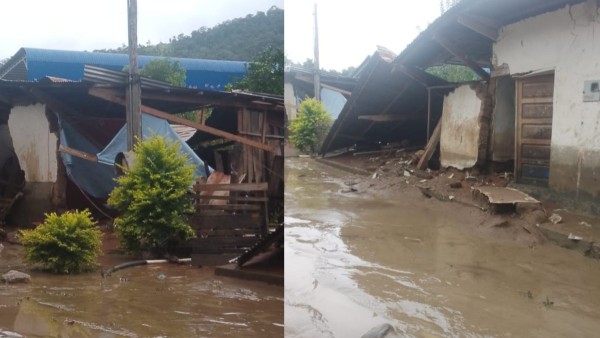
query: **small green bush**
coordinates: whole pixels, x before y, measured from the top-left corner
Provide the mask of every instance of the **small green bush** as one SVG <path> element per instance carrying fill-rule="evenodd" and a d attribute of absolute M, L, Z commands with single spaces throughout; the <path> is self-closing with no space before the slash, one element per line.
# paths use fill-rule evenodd
<path fill-rule="evenodd" d="M 303 152 L 309 151 L 312 153 L 316 152 L 323 142 L 326 135 L 332 123 L 332 119 L 321 102 L 313 98 L 306 98 L 300 105 L 297 112 L 297 116 L 292 122 L 289 128 L 291 132 L 290 141 L 297 149 Z"/>
<path fill-rule="evenodd" d="M 194 166 L 187 163 L 187 159 L 179 153 L 180 144 L 166 141 L 160 136 L 154 136 L 144 141 L 137 143 L 134 149 L 136 156 L 136 160 L 132 168 L 124 170 L 125 174 L 117 179 L 118 185 L 109 196 L 108 203 L 120 212 L 120 216 L 115 221 L 117 233 L 123 246 L 128 250 L 135 253 L 162 248 L 166 246 L 169 241 L 186 240 L 195 236 L 194 230 L 188 225 L 186 213 L 193 210 L 192 199 L 188 191 L 194 177 Z"/>
<path fill-rule="evenodd" d="M 87 210 L 82 211 L 68 211 L 60 215 L 54 213 L 46 214 L 45 223 L 31 230 L 20 230 L 20 239 L 26 250 L 25 259 L 31 263 L 40 264 L 54 272 L 67 274 L 80 272 L 95 265 L 97 256 L 101 253 L 101 232 L 94 227 L 95 223 L 91 217 L 91 213 Z"/>

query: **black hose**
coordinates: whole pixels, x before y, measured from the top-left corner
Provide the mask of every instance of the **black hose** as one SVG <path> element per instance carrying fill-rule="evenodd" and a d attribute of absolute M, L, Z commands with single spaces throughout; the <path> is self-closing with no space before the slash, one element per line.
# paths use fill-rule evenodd
<path fill-rule="evenodd" d="M 109 276 L 114 272 L 124 268 L 147 264 L 147 260 L 135 260 L 137 261 L 132 261 L 116 265 L 113 267 L 107 270 L 102 270 L 101 273 L 102 277 L 104 277 L 104 278 Z"/>

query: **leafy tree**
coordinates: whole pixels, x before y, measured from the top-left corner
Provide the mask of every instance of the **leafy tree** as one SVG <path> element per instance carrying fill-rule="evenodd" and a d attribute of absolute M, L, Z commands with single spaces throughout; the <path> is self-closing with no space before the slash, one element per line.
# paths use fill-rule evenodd
<path fill-rule="evenodd" d="M 161 81 L 167 82 L 173 86 L 180 87 L 185 87 L 186 72 L 185 69 L 181 68 L 178 61 L 171 62 L 169 59 L 157 59 L 149 62 L 139 71 L 140 75 L 146 77 Z"/>
<path fill-rule="evenodd" d="M 189 35 L 181 34 L 174 36 L 167 42 L 162 42 L 155 45 L 148 43 L 138 46 L 138 54 L 146 55 L 227 60 L 249 61 L 258 55 L 267 46 L 271 46 L 275 49 L 283 49 L 284 43 L 284 10 L 274 7 L 264 12 L 257 12 L 256 14 L 223 22 L 211 28 L 201 27 Z M 99 50 L 101 52 L 128 53 L 128 48 L 125 44 L 118 48 Z"/>
<path fill-rule="evenodd" d="M 26 250 L 25 259 L 32 263 L 38 263 L 56 273 L 77 273 L 96 264 L 96 259 L 101 250 L 101 232 L 94 228 L 94 223 L 88 210 L 82 211 L 68 211 L 60 215 L 54 213 L 46 214 L 45 223 L 31 230 L 19 230 L 20 238 Z"/>
<path fill-rule="evenodd" d="M 181 68 L 178 61 L 172 61 L 168 59 L 158 59 L 156 60 L 152 60 L 146 64 L 143 68 L 140 69 L 140 75 L 151 78 L 155 80 L 167 82 L 173 86 L 180 87 L 185 87 L 186 72 L 185 69 Z M 194 111 L 190 111 L 178 114 L 182 117 L 192 121 L 198 121 L 198 112 Z M 129 69 L 127 65 L 124 69 L 125 70 Z"/>
<path fill-rule="evenodd" d="M 426 69 L 427 72 L 443 79 L 450 82 L 460 83 L 462 82 L 475 81 L 479 79 L 478 75 L 469 68 L 461 65 L 456 65 L 445 64 L 437 66 L 433 66 Z"/>
<path fill-rule="evenodd" d="M 226 86 L 226 90 L 238 89 L 256 92 L 267 93 L 279 95 L 283 95 L 284 81 L 284 55 L 282 49 L 273 50 L 271 47 L 266 50 L 253 59 L 245 77 Z"/>
<path fill-rule="evenodd" d="M 321 102 L 313 98 L 307 98 L 301 102 L 298 109 L 297 116 L 292 122 L 289 128 L 291 132 L 290 141 L 295 147 L 304 152 L 309 150 L 313 154 L 321 145 L 332 123 L 332 119 Z"/>
<path fill-rule="evenodd" d="M 179 153 L 180 144 L 166 141 L 160 136 L 155 136 L 136 144 L 134 149 L 136 160 L 132 168 L 124 169 L 125 174 L 117 179 L 118 185 L 111 193 L 108 200 L 108 204 L 116 208 L 121 214 L 115 221 L 118 234 L 124 247 L 131 252 L 154 250 L 166 247 L 169 241 L 184 241 L 194 236 L 194 231 L 187 223 L 186 213 L 192 210 L 192 199 L 187 195 L 189 186 L 194 177 L 194 167 L 186 163 L 187 159 Z"/>

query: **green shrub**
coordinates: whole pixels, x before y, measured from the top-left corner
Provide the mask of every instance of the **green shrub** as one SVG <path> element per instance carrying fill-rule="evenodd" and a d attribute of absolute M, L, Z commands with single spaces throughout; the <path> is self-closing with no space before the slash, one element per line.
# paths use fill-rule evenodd
<path fill-rule="evenodd" d="M 94 227 L 94 222 L 88 209 L 83 211 L 68 211 L 60 215 L 54 213 L 46 214 L 45 223 L 33 229 L 19 231 L 20 239 L 26 250 L 25 259 L 31 263 L 38 263 L 56 273 L 63 273 L 67 274 L 80 272 L 95 265 L 97 256 L 101 253 L 101 232 Z"/>
<path fill-rule="evenodd" d="M 167 142 L 160 136 L 154 136 L 142 142 L 138 142 L 135 147 L 136 160 L 132 168 L 124 170 L 125 174 L 117 179 L 118 185 L 109 196 L 108 203 L 120 212 L 120 216 L 115 221 L 117 233 L 123 246 L 128 250 L 135 253 L 164 247 L 171 240 L 179 240 L 184 241 L 194 236 L 194 231 L 187 223 L 186 213 L 193 210 L 192 199 L 187 193 L 194 177 L 194 166 L 187 163 L 186 157 L 179 154 L 180 144 L 172 142 Z"/>
<path fill-rule="evenodd" d="M 298 109 L 297 116 L 292 122 L 289 128 L 291 132 L 290 141 L 299 150 L 303 152 L 309 151 L 313 154 L 320 147 L 333 120 L 321 102 L 313 98 L 306 98 L 300 105 Z"/>

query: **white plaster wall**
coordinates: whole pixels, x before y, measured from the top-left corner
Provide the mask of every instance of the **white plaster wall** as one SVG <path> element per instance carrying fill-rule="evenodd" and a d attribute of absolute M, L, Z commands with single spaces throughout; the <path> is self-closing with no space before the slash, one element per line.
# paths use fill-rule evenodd
<path fill-rule="evenodd" d="M 584 80 L 600 80 L 600 10 L 588 7 L 587 2 L 524 20 L 503 28 L 498 41 L 493 48 L 496 64 L 501 65 L 505 63 L 509 66 L 511 74 L 516 74 L 543 69 L 555 69 L 555 76 L 552 141 L 552 146 L 572 146 L 586 148 L 592 147 L 596 149 L 600 148 L 600 102 L 583 102 L 583 90 Z M 593 17 L 594 9 L 597 14 Z"/>
<path fill-rule="evenodd" d="M 583 89 L 585 80 L 600 80 L 600 10 L 595 3 L 589 1 L 531 18 L 504 27 L 501 31 L 499 39 L 493 47 L 495 65 L 507 64 L 511 74 L 516 74 L 545 69 L 554 69 L 555 75 L 553 106 L 553 121 L 551 145 L 550 187 L 562 191 L 574 191 L 578 197 L 580 192 L 584 192 L 593 197 L 600 197 L 600 173 L 597 169 L 600 165 L 600 102 L 583 102 Z"/>
<path fill-rule="evenodd" d="M 11 111 L 8 123 L 13 141 L 15 151 L 18 156 L 21 167 L 25 172 L 25 178 L 27 182 L 56 182 L 57 174 L 57 139 L 56 135 L 50 132 L 50 127 L 45 112 L 45 106 L 40 104 L 14 107 Z"/>
<path fill-rule="evenodd" d="M 444 100 L 440 140 L 441 164 L 444 167 L 454 167 L 459 169 L 470 168 L 476 164 L 478 157 L 478 149 L 480 130 L 478 119 L 482 106 L 482 101 L 476 96 L 476 91 L 468 85 L 464 85 L 459 87 L 445 97 Z"/>
<path fill-rule="evenodd" d="M 297 112 L 297 105 L 296 98 L 293 85 L 290 83 L 284 83 L 284 103 L 288 120 L 289 121 L 293 120 L 296 116 Z"/>

